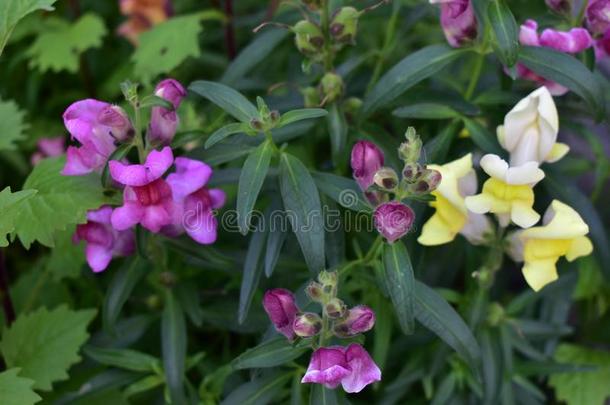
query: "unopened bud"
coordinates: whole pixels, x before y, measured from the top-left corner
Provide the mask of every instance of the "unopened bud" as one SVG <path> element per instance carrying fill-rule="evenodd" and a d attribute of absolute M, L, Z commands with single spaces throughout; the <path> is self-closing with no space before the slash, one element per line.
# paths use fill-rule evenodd
<path fill-rule="evenodd" d="M 330 34 L 332 35 L 336 42 L 343 43 L 353 43 L 357 33 L 358 23 L 358 19 L 360 15 L 359 11 L 352 7 L 343 7 L 336 12 L 330 24 Z"/>
<path fill-rule="evenodd" d="M 317 89 L 313 87 L 308 87 L 301 89 L 301 93 L 304 99 L 304 106 L 307 108 L 312 108 L 320 106 L 320 100 L 319 93 Z"/>
<path fill-rule="evenodd" d="M 260 120 L 256 118 L 252 118 L 250 121 L 250 127 L 255 130 L 259 131 L 263 130 L 263 124 Z"/>
<path fill-rule="evenodd" d="M 319 26 L 307 20 L 301 20 L 292 29 L 295 34 L 295 43 L 298 50 L 306 56 L 318 56 L 324 44 L 324 39 L 323 34 Z"/>
<path fill-rule="evenodd" d="M 371 308 L 362 305 L 353 308 L 349 310 L 344 320 L 335 324 L 333 330 L 336 336 L 341 337 L 350 337 L 370 330 L 374 326 L 375 320 L 375 315 Z"/>
<path fill-rule="evenodd" d="M 342 318 L 345 314 L 347 309 L 343 301 L 337 298 L 332 298 L 326 305 L 324 309 L 327 316 L 332 319 L 337 319 Z"/>
<path fill-rule="evenodd" d="M 322 285 L 324 293 L 332 296 L 336 295 L 336 290 L 338 283 L 338 273 L 335 271 L 330 272 L 326 271 L 321 271 L 318 276 L 318 280 Z"/>
<path fill-rule="evenodd" d="M 320 89 L 321 97 L 325 103 L 330 103 L 338 99 L 342 95 L 344 87 L 343 79 L 339 75 L 335 73 L 330 72 L 325 74 L 321 80 L 320 85 Z"/>
<path fill-rule="evenodd" d="M 293 325 L 293 329 L 297 336 L 304 337 L 304 338 L 311 337 L 317 335 L 321 331 L 322 327 L 322 320 L 318 314 L 312 313 L 303 313 L 295 318 Z"/>
<path fill-rule="evenodd" d="M 385 190 L 391 190 L 395 189 L 398 184 L 398 177 L 396 173 L 393 169 L 387 167 L 383 167 L 377 171 L 374 176 L 374 181 L 377 186 Z"/>
<path fill-rule="evenodd" d="M 362 99 L 355 97 L 348 97 L 343 103 L 343 109 L 346 114 L 356 114 L 361 107 L 363 103 Z"/>
<path fill-rule="evenodd" d="M 428 185 L 429 192 L 436 190 L 442 179 L 442 177 L 441 173 L 437 170 L 431 169 L 427 169 L 424 174 L 423 177 L 424 181 L 426 181 Z"/>
<path fill-rule="evenodd" d="M 413 163 L 418 161 L 421 153 L 422 146 L 422 142 L 419 136 L 413 127 L 409 127 L 405 135 L 406 139 L 406 142 L 402 143 L 399 148 L 399 152 L 401 159 L 408 163 Z"/>
<path fill-rule="evenodd" d="M 276 123 L 278 122 L 280 118 L 280 113 L 276 110 L 274 110 L 270 112 L 269 117 L 272 123 Z"/>
<path fill-rule="evenodd" d="M 309 285 L 305 288 L 306 293 L 311 300 L 315 302 L 323 302 L 324 300 L 325 295 L 323 285 L 317 282 L 313 281 L 309 283 Z"/>
<path fill-rule="evenodd" d="M 422 166 L 418 163 L 407 163 L 404 167 L 402 172 L 404 180 L 409 183 L 413 183 L 417 181 L 423 174 L 423 170 Z"/>

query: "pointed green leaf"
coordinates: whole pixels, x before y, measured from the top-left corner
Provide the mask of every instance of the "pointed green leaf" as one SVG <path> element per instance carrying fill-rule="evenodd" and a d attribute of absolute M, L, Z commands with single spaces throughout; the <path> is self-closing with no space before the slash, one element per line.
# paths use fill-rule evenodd
<path fill-rule="evenodd" d="M 347 142 L 348 128 L 344 113 L 337 105 L 335 102 L 330 107 L 330 111 L 327 117 L 327 124 L 330 135 L 332 156 L 335 164 L 339 161 L 344 152 Z"/>
<path fill-rule="evenodd" d="M 289 111 L 281 115 L 279 123 L 277 124 L 277 128 L 280 128 L 295 122 L 327 116 L 329 114 L 326 110 L 319 108 L 306 108 L 304 109 L 300 109 Z"/>
<path fill-rule="evenodd" d="M 215 104 L 220 108 L 235 118 L 243 123 L 249 124 L 252 119 L 258 117 L 258 110 L 246 97 L 232 88 L 220 83 L 205 81 L 194 81 L 189 87 L 190 90 L 206 98 Z"/>
<path fill-rule="evenodd" d="M 4 329 L 0 343 L 0 350 L 8 367 L 21 367 L 20 375 L 35 380 L 34 388 L 46 391 L 50 391 L 54 382 L 68 379 L 68 370 L 70 366 L 80 361 L 79 349 L 88 339 L 87 327 L 96 315 L 96 310 L 87 310 L 73 311 L 63 305 L 49 312 L 46 308 L 40 308 L 34 312 L 20 315 L 10 328 Z"/>
<path fill-rule="evenodd" d="M 357 211 L 371 211 L 370 205 L 364 200 L 362 192 L 356 182 L 352 179 L 343 177 L 330 173 L 314 172 L 313 177 L 319 190 L 325 195 L 345 208 Z"/>
<path fill-rule="evenodd" d="M 310 396 L 309 405 L 338 405 L 336 390 L 330 389 L 321 384 L 311 384 L 311 392 Z"/>
<path fill-rule="evenodd" d="M 19 368 L 13 368 L 0 373 L 0 397 L 3 405 L 31 405 L 41 401 L 42 398 L 35 393 L 32 388 L 34 381 L 30 379 L 21 377 L 17 374 L 21 371 Z"/>
<path fill-rule="evenodd" d="M 128 349 L 124 349 L 104 348 L 92 346 L 86 346 L 83 351 L 88 357 L 101 364 L 122 369 L 139 372 L 154 372 L 161 369 L 161 364 L 160 360 L 148 354 Z"/>
<path fill-rule="evenodd" d="M 277 372 L 255 379 L 240 386 L 221 402 L 221 405 L 265 405 L 271 403 L 275 396 L 281 391 L 292 376 L 292 373 L 282 372 Z"/>
<path fill-rule="evenodd" d="M 147 262 L 135 255 L 132 259 L 128 259 L 124 264 L 114 275 L 106 292 L 102 312 L 103 328 L 108 331 L 112 331 L 116 322 L 125 303 L 131 294 L 133 290 L 139 281 L 147 273 Z"/>
<path fill-rule="evenodd" d="M 250 223 L 251 212 L 254 206 L 266 176 L 274 149 L 273 141 L 267 140 L 257 147 L 248 157 L 245 162 L 240 175 L 236 207 L 239 229 L 242 234 L 247 234 Z"/>
<path fill-rule="evenodd" d="M 383 253 L 384 273 L 392 302 L 402 330 L 405 334 L 409 334 L 413 333 L 414 327 L 414 276 L 413 269 L 408 252 L 405 246 L 400 240 L 394 243 L 384 245 Z"/>
<path fill-rule="evenodd" d="M 445 119 L 458 118 L 462 115 L 451 107 L 446 105 L 434 103 L 419 103 L 416 104 L 405 106 L 394 110 L 392 114 L 395 116 L 402 118 L 429 119 Z"/>
<path fill-rule="evenodd" d="M 187 351 L 187 346 L 186 325 L 183 312 L 179 302 L 174 295 L 172 289 L 167 289 L 165 296 L 165 304 L 161 319 L 161 345 L 164 373 L 171 400 L 173 404 L 181 404 L 186 403 L 184 388 L 185 372 L 185 362 Z"/>
<path fill-rule="evenodd" d="M 463 121 L 473 142 L 483 151 L 487 153 L 492 153 L 501 156 L 505 153 L 498 143 L 496 136 L 481 124 L 474 120 L 464 118 Z"/>
<path fill-rule="evenodd" d="M 204 147 L 207 149 L 213 146 L 219 142 L 234 134 L 241 133 L 245 132 L 248 128 L 248 126 L 242 123 L 231 123 L 220 128 L 213 133 L 206 141 Z"/>
<path fill-rule="evenodd" d="M 495 40 L 493 44 L 495 51 L 503 65 L 511 67 L 516 63 L 520 46 L 518 37 L 519 31 L 516 21 L 510 9 L 504 0 L 491 0 L 488 5 L 487 14 L 494 34 Z"/>
<path fill-rule="evenodd" d="M 309 269 L 314 273 L 318 273 L 325 268 L 324 222 L 322 214 L 320 198 L 314 181 L 306 167 L 295 157 L 287 153 L 283 153 L 280 160 L 280 189 L 285 209 L 294 232 L 300 245 Z"/>
<path fill-rule="evenodd" d="M 294 345 L 288 342 L 286 338 L 282 336 L 262 343 L 259 345 L 246 351 L 233 360 L 232 365 L 235 369 L 262 368 L 275 367 L 296 359 L 309 350 L 308 342 L 302 341 L 300 344 Z"/>
<path fill-rule="evenodd" d="M 239 324 L 243 324 L 247 318 L 254 294 L 258 286 L 262 272 L 262 258 L 266 240 L 267 233 L 264 231 L 258 231 L 252 233 L 244 264 L 243 277 L 240 292 L 238 315 L 238 320 Z"/>

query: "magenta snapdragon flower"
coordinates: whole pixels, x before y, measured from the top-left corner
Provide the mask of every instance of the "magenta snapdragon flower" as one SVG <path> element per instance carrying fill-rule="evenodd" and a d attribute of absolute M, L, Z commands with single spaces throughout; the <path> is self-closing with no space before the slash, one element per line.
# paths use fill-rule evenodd
<path fill-rule="evenodd" d="M 593 45 L 593 41 L 588 31 L 583 28 L 573 28 L 568 31 L 560 31 L 547 28 L 539 36 L 538 31 L 538 25 L 536 21 L 529 19 L 520 27 L 519 41 L 522 45 L 547 47 L 558 51 L 572 54 L 581 52 Z M 517 73 L 521 78 L 535 82 L 548 88 L 551 94 L 556 95 L 563 95 L 569 90 L 561 85 L 540 76 L 521 64 L 516 64 Z"/>
<path fill-rule="evenodd" d="M 440 3 L 441 11 L 440 22 L 447 41 L 453 47 L 459 47 L 473 40 L 477 35 L 477 22 L 472 4 L 470 0 L 432 0 L 429 2 L 435 4 Z"/>
<path fill-rule="evenodd" d="M 35 165 L 45 158 L 50 157 L 54 157 L 62 155 L 65 151 L 65 138 L 62 136 L 58 137 L 48 138 L 40 138 L 37 142 L 37 151 L 33 153 L 30 159 L 32 165 Z"/>
<path fill-rule="evenodd" d="M 167 79 L 162 81 L 156 86 L 155 95 L 164 99 L 172 103 L 174 110 L 169 110 L 165 108 L 156 106 L 152 108 L 150 124 L 147 135 L 150 143 L 154 145 L 169 145 L 175 135 L 179 121 L 179 117 L 175 110 L 177 110 L 186 94 L 184 87 L 177 81 L 173 79 Z"/>
<path fill-rule="evenodd" d="M 204 163 L 193 159 L 178 157 L 175 161 L 176 171 L 167 177 L 167 183 L 171 186 L 175 207 L 173 223 L 163 230 L 167 235 L 176 236 L 185 231 L 192 239 L 201 244 L 211 244 L 215 242 L 217 237 L 217 220 L 213 211 L 220 208 L 224 205 L 226 198 L 224 191 L 217 189 L 208 189 L 206 186 L 213 172 L 211 167 Z"/>
<path fill-rule="evenodd" d="M 133 227 L 138 224 L 151 231 L 157 233 L 165 226 L 171 224 L 174 216 L 175 205 L 172 196 L 172 191 L 169 185 L 162 177 L 173 163 L 173 154 L 171 148 L 166 147 L 159 151 L 153 150 L 148 156 L 144 164 L 124 164 L 118 161 L 109 161 L 110 174 L 116 182 L 125 186 L 123 197 L 124 202 L 122 206 L 115 209 L 111 218 L 113 227 L 118 230 L 125 230 Z"/>
<path fill-rule="evenodd" d="M 372 142 L 361 140 L 356 143 L 352 149 L 351 156 L 351 166 L 354 178 L 358 184 L 362 191 L 366 192 L 369 187 L 373 184 L 374 174 L 384 165 L 384 156 L 382 151 Z"/>
<path fill-rule="evenodd" d="M 294 322 L 299 310 L 296 304 L 295 297 L 291 291 L 281 288 L 268 290 L 263 297 L 263 306 L 276 330 L 285 336 L 290 340 L 293 340 L 296 336 L 293 327 Z"/>
<path fill-rule="evenodd" d="M 415 218 L 415 213 L 409 206 L 397 201 L 380 204 L 376 209 L 373 216 L 375 226 L 378 232 L 387 239 L 391 243 L 401 238 L 408 233 L 411 228 Z"/>
<path fill-rule="evenodd" d="M 71 135 L 72 139 L 76 139 L 80 143 L 80 147 L 69 146 L 67 150 L 67 158 L 62 174 L 67 175 L 82 175 L 96 171 L 100 171 L 105 165 L 108 158 L 116 148 L 116 143 L 124 141 L 133 135 L 133 128 L 127 115 L 120 107 L 104 102 L 92 99 L 85 99 L 74 103 L 67 108 L 63 115 L 64 125 Z"/>
<path fill-rule="evenodd" d="M 381 371 L 365 349 L 359 344 L 353 343 L 346 347 L 336 346 L 319 348 L 313 353 L 307 370 L 301 381 L 303 383 L 313 383 L 322 384 L 328 388 L 335 389 L 340 383 L 344 390 L 349 393 L 358 393 L 368 385 L 374 382 L 381 380 Z"/>
<path fill-rule="evenodd" d="M 83 240 L 86 242 L 86 258 L 89 265 L 94 272 L 100 272 L 106 269 L 112 258 L 116 256 L 126 256 L 130 255 L 134 252 L 135 246 L 134 233 L 130 230 L 118 231 L 111 226 L 112 207 L 108 206 L 103 206 L 96 210 L 89 211 L 87 215 L 87 223 L 78 225 L 72 240 L 76 243 Z"/>

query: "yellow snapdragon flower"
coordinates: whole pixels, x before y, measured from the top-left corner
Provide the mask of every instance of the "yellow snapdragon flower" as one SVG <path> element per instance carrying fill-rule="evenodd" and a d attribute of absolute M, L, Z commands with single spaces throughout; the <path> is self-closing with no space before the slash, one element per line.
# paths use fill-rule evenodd
<path fill-rule="evenodd" d="M 419 243 L 427 246 L 438 245 L 451 242 L 459 232 L 475 245 L 482 242 L 485 234 L 492 228 L 489 219 L 483 215 L 468 212 L 464 201 L 464 197 L 475 194 L 477 186 L 476 174 L 472 166 L 472 155 L 468 154 L 461 158 L 441 166 L 437 165 L 427 165 L 431 169 L 438 170 L 442 176 L 441 182 L 436 190 L 430 193 L 436 197 L 435 201 L 430 202 L 430 206 L 436 209 L 432 217 L 424 224 L 421 235 L 418 239 Z"/>
<path fill-rule="evenodd" d="M 534 196 L 533 185 L 544 178 L 544 173 L 538 166 L 537 162 L 527 162 L 522 165 L 514 167 L 509 167 L 508 163 L 496 155 L 488 154 L 482 157 L 480 164 L 482 168 L 491 177 L 483 185 L 482 193 L 474 196 L 466 197 L 465 202 L 467 208 L 474 213 L 480 214 L 491 213 L 496 214 L 501 225 L 506 226 L 511 221 L 521 227 L 526 228 L 533 226 L 541 216 L 533 210 Z"/>
<path fill-rule="evenodd" d="M 524 261 L 522 272 L 528 284 L 533 290 L 537 291 L 558 278 L 556 264 L 560 256 L 565 256 L 568 261 L 572 261 L 579 257 L 586 256 L 592 252 L 593 248 L 591 241 L 586 236 L 590 230 L 587 225 L 576 211 L 567 205 L 555 199 L 544 214 L 543 225 L 520 231 L 512 238 L 510 247 L 511 255 L 517 261 Z"/>

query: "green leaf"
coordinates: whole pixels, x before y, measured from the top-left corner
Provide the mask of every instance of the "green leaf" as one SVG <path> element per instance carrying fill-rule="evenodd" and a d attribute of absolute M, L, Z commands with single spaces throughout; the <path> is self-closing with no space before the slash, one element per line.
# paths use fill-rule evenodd
<path fill-rule="evenodd" d="M 280 160 L 280 189 L 285 209 L 310 271 L 316 274 L 325 268 L 324 222 L 322 214 L 320 198 L 315 183 L 307 169 L 297 158 L 287 153 L 283 153 Z"/>
<path fill-rule="evenodd" d="M 337 165 L 345 149 L 347 141 L 348 131 L 347 123 L 343 112 L 335 103 L 330 106 L 330 113 L 327 117 L 327 124 L 330 135 L 332 156 L 335 163 Z"/>
<path fill-rule="evenodd" d="M 230 136 L 238 133 L 242 133 L 248 130 L 249 128 L 248 126 L 242 123 L 231 123 L 224 126 L 215 131 L 206 141 L 204 147 L 207 149 L 211 147 Z"/>
<path fill-rule="evenodd" d="M 451 107 L 446 105 L 435 103 L 419 103 L 416 104 L 405 106 L 394 110 L 392 114 L 395 116 L 402 118 L 427 119 L 445 119 L 458 118 L 462 115 Z"/>
<path fill-rule="evenodd" d="M 23 18 L 34 11 L 40 10 L 53 11 L 53 4 L 58 0 L 3 0 L 0 4 L 0 14 L 3 18 L 0 18 L 0 56 L 13 30 L 18 22 Z"/>
<path fill-rule="evenodd" d="M 568 344 L 561 344 L 557 349 L 554 356 L 555 360 L 561 363 L 588 365 L 600 366 L 594 371 L 570 373 L 560 373 L 551 375 L 549 379 L 549 383 L 555 390 L 558 399 L 564 401 L 569 405 L 592 404 L 603 405 L 610 396 L 610 362 L 610 354 L 606 351 L 587 349 L 589 348 Z"/>
<path fill-rule="evenodd" d="M 371 211 L 371 207 L 363 198 L 363 194 L 356 182 L 353 180 L 330 173 L 314 172 L 313 177 L 319 190 L 324 194 L 345 208 L 357 211 Z"/>
<path fill-rule="evenodd" d="M 13 150 L 15 149 L 15 142 L 24 139 L 24 133 L 28 126 L 25 122 L 25 113 L 19 109 L 18 105 L 12 100 L 4 101 L 0 100 L 0 149 Z"/>
<path fill-rule="evenodd" d="M 282 226 L 286 220 L 280 198 L 274 198 L 270 206 L 268 219 L 267 217 L 268 234 L 264 265 L 265 275 L 270 278 L 279 258 L 280 254 L 288 233 L 286 229 Z"/>
<path fill-rule="evenodd" d="M 122 369 L 139 372 L 155 372 L 161 369 L 161 364 L 160 360 L 148 354 L 128 349 L 123 349 L 105 348 L 90 346 L 86 346 L 83 351 L 88 357 L 101 364 Z"/>
<path fill-rule="evenodd" d="M 238 315 L 238 320 L 239 324 L 243 324 L 247 318 L 254 294 L 258 286 L 262 272 L 262 259 L 267 233 L 264 231 L 259 231 L 252 234 L 249 245 L 244 264 L 243 277 L 240 292 Z"/>
<path fill-rule="evenodd" d="M 424 147 L 426 154 L 427 161 L 430 163 L 439 163 L 444 162 L 450 150 L 451 144 L 457 135 L 461 126 L 461 122 L 455 118 L 448 126 L 444 128 L 442 132 L 437 135 L 425 144 Z"/>
<path fill-rule="evenodd" d="M 326 110 L 319 108 L 303 108 L 305 109 L 300 109 L 289 111 L 281 115 L 279 123 L 277 124 L 277 128 L 280 128 L 295 122 L 327 116 L 329 114 Z"/>
<path fill-rule="evenodd" d="M 296 359 L 309 350 L 309 343 L 302 341 L 301 344 L 293 345 L 283 336 L 262 343 L 259 345 L 246 351 L 233 360 L 232 365 L 234 369 L 263 368 L 275 367 Z"/>
<path fill-rule="evenodd" d="M 487 153 L 492 153 L 501 156 L 505 153 L 498 143 L 497 137 L 486 128 L 476 121 L 471 119 L 464 118 L 463 120 L 465 127 L 468 131 L 473 142 L 483 151 Z"/>
<path fill-rule="evenodd" d="M 84 176 L 64 176 L 60 174 L 65 162 L 65 158 L 43 159 L 33 170 L 23 185 L 24 189 L 37 190 L 37 194 L 22 202 L 22 207 L 15 219 L 15 231 L 25 248 L 29 249 L 32 242 L 37 241 L 46 246 L 53 247 L 55 232 L 66 229 L 68 225 L 86 223 L 86 214 L 88 210 L 95 209 L 106 203 L 113 203 L 112 199 L 104 195 L 98 176 L 93 174 Z"/>
<path fill-rule="evenodd" d="M 46 28 L 36 39 L 27 52 L 30 58 L 29 67 L 38 69 L 42 72 L 51 71 L 56 72 L 65 71 L 76 73 L 79 68 L 79 56 L 88 49 L 101 47 L 103 38 L 107 32 L 103 21 L 99 16 L 92 14 L 86 14 L 73 23 L 60 20 Z"/>
<path fill-rule="evenodd" d="M 310 397 L 309 404 L 312 405 L 337 405 L 338 403 L 336 394 L 336 390 L 329 389 L 324 386 L 320 384 L 312 384 Z"/>
<path fill-rule="evenodd" d="M 145 97 L 140 101 L 140 108 L 144 108 L 161 107 L 166 109 L 170 111 L 174 111 L 175 109 L 173 103 L 161 97 L 152 94 Z"/>
<path fill-rule="evenodd" d="M 127 386 L 123 392 L 126 398 L 128 398 L 139 393 L 151 390 L 163 384 L 164 380 L 162 376 L 158 375 L 149 375 Z"/>
<path fill-rule="evenodd" d="M 237 159 L 252 152 L 255 148 L 249 146 L 239 145 L 230 142 L 230 139 L 229 142 L 218 144 L 208 150 L 201 148 L 189 153 L 189 157 L 204 161 L 208 164 L 214 166 Z"/>
<path fill-rule="evenodd" d="M 493 46 L 501 62 L 508 67 L 512 67 L 517 61 L 519 50 L 519 30 L 514 17 L 510 9 L 504 0 L 490 0 L 487 10 L 487 15 L 489 19 L 495 39 Z"/>
<path fill-rule="evenodd" d="M 172 290 L 168 289 L 165 295 L 165 304 L 161 319 L 161 343 L 163 363 L 166 383 L 170 394 L 172 404 L 181 404 L 186 403 L 184 390 L 185 370 L 185 362 L 187 351 L 187 346 L 186 325 L 183 312 L 179 302 L 174 295 Z"/>
<path fill-rule="evenodd" d="M 279 372 L 255 379 L 240 386 L 221 402 L 221 405 L 264 405 L 270 403 L 273 399 L 283 388 L 293 375 L 291 373 L 283 372 Z"/>
<path fill-rule="evenodd" d="M 466 51 L 453 49 L 446 45 L 431 45 L 415 52 L 402 59 L 399 63 L 390 69 L 379 81 L 365 99 L 362 107 L 362 111 L 365 116 L 373 112 L 392 101 L 414 85 L 438 72 Z"/>
<path fill-rule="evenodd" d="M 406 334 L 412 334 L 414 329 L 414 278 L 413 269 L 407 249 L 402 242 L 398 242 L 384 245 L 383 252 L 384 274 L 389 291 L 390 296 L 402 330 Z"/>
<path fill-rule="evenodd" d="M 434 333 L 446 343 L 460 354 L 468 363 L 474 372 L 478 373 L 481 361 L 481 352 L 478 344 L 471 331 L 457 312 L 437 293 L 425 284 L 415 280 L 415 315 L 417 320 L 423 325 Z"/>
<path fill-rule="evenodd" d="M 285 30 L 269 30 L 261 34 L 257 34 L 254 40 L 250 42 L 229 65 L 225 70 L 221 80 L 224 84 L 234 85 L 238 80 L 243 78 L 252 68 L 264 60 L 289 33 Z"/>
<path fill-rule="evenodd" d="M 548 48 L 527 46 L 522 48 L 519 57 L 519 61 L 533 71 L 546 79 L 554 81 L 568 88 L 584 99 L 590 108 L 595 112 L 595 116 L 599 119 L 603 118 L 604 110 L 604 103 L 603 86 L 599 85 L 597 80 L 593 74 L 582 63 L 572 56 Z"/>
<path fill-rule="evenodd" d="M 30 379 L 17 376 L 21 369 L 17 368 L 13 368 L 0 373 L 0 397 L 3 405 L 31 405 L 43 400 L 32 389 L 34 381 Z"/>
<path fill-rule="evenodd" d="M 112 331 L 123 307 L 135 287 L 140 280 L 147 272 L 147 262 L 137 256 L 134 256 L 133 259 L 127 260 L 121 268 L 114 274 L 106 293 L 103 304 L 102 315 L 103 326 L 105 330 Z"/>
<path fill-rule="evenodd" d="M 189 87 L 190 90 L 206 98 L 215 104 L 220 108 L 238 120 L 248 125 L 253 118 L 258 118 L 259 114 L 257 108 L 247 98 L 237 91 L 223 84 L 209 81 L 194 81 Z"/>
<path fill-rule="evenodd" d="M 15 220 L 20 210 L 23 209 L 23 202 L 32 197 L 36 194 L 36 190 L 27 190 L 11 193 L 10 187 L 7 187 L 0 192 L 0 247 L 4 247 L 8 246 L 9 242 L 6 235 L 14 231 L 15 224 Z"/>
<path fill-rule="evenodd" d="M 54 247 L 46 264 L 46 269 L 50 272 L 51 276 L 55 281 L 59 281 L 65 278 L 75 278 L 80 275 L 82 267 L 85 263 L 85 250 L 82 243 L 75 244 L 72 238 L 75 231 L 75 225 L 64 231 L 56 232 L 54 239 Z"/>
<path fill-rule="evenodd" d="M 203 16 L 199 13 L 172 18 L 155 26 L 150 30 L 143 33 L 139 36 L 139 44 L 132 56 L 134 63 L 134 75 L 147 83 L 161 74 L 170 72 L 181 64 L 189 57 L 199 57 L 201 53 L 199 46 L 199 35 L 202 30 L 201 21 Z"/>
<path fill-rule="evenodd" d="M 274 144 L 272 140 L 267 140 L 257 147 L 248 157 L 245 162 L 241 172 L 238 187 L 237 201 L 236 205 L 238 224 L 241 233 L 245 235 L 248 231 L 250 223 L 252 209 L 253 209 L 269 168 L 270 161 L 275 149 Z"/>
<path fill-rule="evenodd" d="M 30 313 L 20 315 L 10 328 L 4 330 L 0 344 L 0 350 L 8 367 L 20 367 L 22 376 L 35 380 L 34 388 L 46 391 L 50 391 L 54 382 L 68 379 L 67 371 L 70 366 L 80 361 L 79 349 L 88 339 L 87 327 L 96 315 L 96 310 L 85 310 L 73 311 L 63 305 L 51 311 L 42 308 Z"/>

